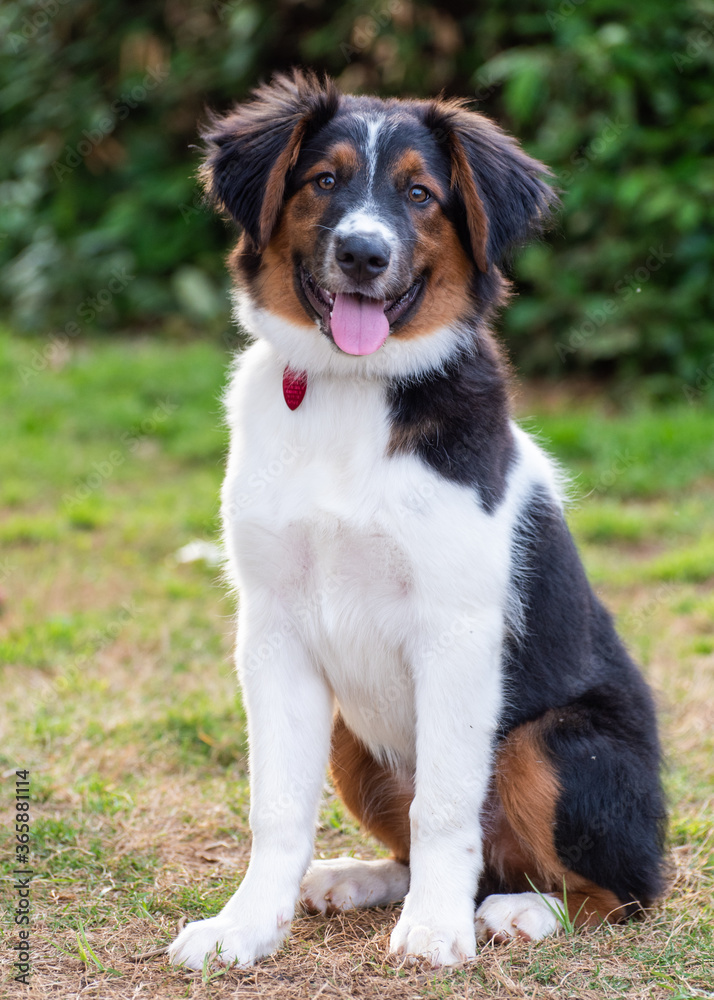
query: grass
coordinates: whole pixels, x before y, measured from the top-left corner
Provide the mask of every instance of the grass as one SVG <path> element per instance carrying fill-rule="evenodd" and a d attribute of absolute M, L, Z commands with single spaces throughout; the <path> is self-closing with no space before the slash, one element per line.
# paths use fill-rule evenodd
<path fill-rule="evenodd" d="M 576 923 L 587 901 L 586 899 L 571 918 L 568 907 L 568 897 L 566 881 L 564 877 L 562 889 L 563 897 L 562 901 L 545 894 L 538 889 L 529 876 L 526 876 L 532 889 L 540 899 L 544 902 L 548 909 L 562 927 L 562 933 L 569 937 L 576 933 Z"/>
<path fill-rule="evenodd" d="M 216 539 L 218 492 L 227 442 L 218 404 L 228 358 L 214 345 L 139 339 L 74 344 L 36 371 L 32 366 L 46 345 L 0 336 L 0 631 L 3 830 L 0 854 L 9 880 L 13 847 L 9 809 L 16 768 L 30 768 L 32 787 L 32 991 L 8 980 L 6 996 L 69 997 L 86 991 L 101 998 L 342 997 L 678 998 L 703 997 L 714 990 L 714 836 L 714 414 L 687 402 L 656 411 L 635 400 L 615 405 L 601 393 L 541 385 L 523 387 L 517 402 L 524 424 L 538 433 L 572 476 L 570 522 L 593 580 L 658 695 L 667 758 L 666 781 L 672 808 L 670 831 L 671 892 L 645 921 L 550 940 L 484 948 L 475 966 L 447 973 L 402 969 L 384 957 L 397 909 L 297 919 L 289 946 L 251 972 L 193 975 L 170 968 L 163 957 L 136 964 L 130 958 L 169 942 L 180 917 L 212 916 L 233 891 L 249 856 L 245 726 L 231 665 L 233 603 L 214 567 L 176 562 L 175 551 L 193 539 Z M 375 856 L 380 848 L 362 836 L 335 797 L 326 791 L 317 843 L 319 854 Z M 16 931 L 3 920 L 4 943 L 13 944 Z M 11 973 L 6 946 L 0 956 L 5 978 Z"/>

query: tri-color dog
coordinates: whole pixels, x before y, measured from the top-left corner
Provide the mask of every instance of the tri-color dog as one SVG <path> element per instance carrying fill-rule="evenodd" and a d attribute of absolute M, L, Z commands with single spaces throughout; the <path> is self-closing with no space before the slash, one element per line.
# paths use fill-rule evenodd
<path fill-rule="evenodd" d="M 203 177 L 209 197 L 244 230 L 232 258 L 238 321 L 256 341 L 239 359 L 226 397 L 232 444 L 223 494 L 225 545 L 240 600 L 237 661 L 249 724 L 252 854 L 244 881 L 217 917 L 188 924 L 169 949 L 172 961 L 200 969 L 206 955 L 245 966 L 274 951 L 287 936 L 297 903 L 324 912 L 405 901 L 390 941 L 390 952 L 448 966 L 475 958 L 478 939 L 537 938 L 558 931 L 564 888 L 570 915 L 580 924 L 620 920 L 651 904 L 661 890 L 664 810 L 659 778 L 660 754 L 651 695 L 588 583 L 565 523 L 557 469 L 510 417 L 506 373 L 488 325 L 509 291 L 498 262 L 544 223 L 554 199 L 546 170 L 496 125 L 457 100 L 400 101 L 341 95 L 332 82 L 296 72 L 257 89 L 253 99 L 209 124 Z M 336 791 L 365 828 L 391 849 L 392 860 L 311 860 L 317 812 L 328 762 Z"/>

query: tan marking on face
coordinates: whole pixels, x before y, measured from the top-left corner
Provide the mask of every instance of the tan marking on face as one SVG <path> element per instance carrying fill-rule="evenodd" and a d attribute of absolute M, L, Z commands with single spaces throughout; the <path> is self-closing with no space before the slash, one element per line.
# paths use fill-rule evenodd
<path fill-rule="evenodd" d="M 301 189 L 285 206 L 273 235 L 263 252 L 259 270 L 256 277 L 249 280 L 251 291 L 258 305 L 298 326 L 314 329 L 315 319 L 307 313 L 295 289 L 293 260 L 296 253 L 306 256 L 311 249 L 315 231 L 321 212 L 318 195 L 308 186 Z M 233 272 L 240 283 L 246 284 L 246 277 L 240 265 L 240 255 L 244 242 L 242 237 L 231 260 Z"/>
<path fill-rule="evenodd" d="M 470 309 L 469 288 L 473 265 L 461 244 L 455 229 L 443 213 L 438 203 L 433 200 L 419 209 L 416 219 L 416 242 L 414 247 L 413 272 L 417 276 L 428 270 L 429 274 L 420 305 L 412 320 L 391 334 L 402 341 L 429 335 L 441 327 L 453 324 Z"/>
<path fill-rule="evenodd" d="M 312 167 L 306 176 L 306 180 L 311 180 L 324 172 L 330 172 L 347 177 L 352 176 L 359 168 L 361 160 L 357 150 L 350 142 L 342 141 L 327 149 L 322 159 Z"/>
<path fill-rule="evenodd" d="M 442 200 L 445 196 L 444 190 L 438 179 L 429 172 L 422 156 L 417 150 L 410 149 L 405 151 L 394 164 L 391 170 L 390 176 L 397 190 L 404 191 L 412 185 L 422 185 Z"/>

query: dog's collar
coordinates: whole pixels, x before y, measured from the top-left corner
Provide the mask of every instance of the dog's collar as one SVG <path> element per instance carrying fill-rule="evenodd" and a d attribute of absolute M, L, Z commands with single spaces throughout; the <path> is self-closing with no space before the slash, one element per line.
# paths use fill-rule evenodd
<path fill-rule="evenodd" d="M 283 393 L 286 404 L 290 410 L 294 410 L 298 408 L 302 402 L 307 388 L 307 371 L 298 372 L 292 369 L 289 365 L 285 367 L 283 375 Z"/>

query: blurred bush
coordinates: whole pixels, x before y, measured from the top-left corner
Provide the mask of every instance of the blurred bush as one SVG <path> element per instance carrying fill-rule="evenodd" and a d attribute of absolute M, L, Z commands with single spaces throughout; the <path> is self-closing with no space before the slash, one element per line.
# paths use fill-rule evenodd
<path fill-rule="evenodd" d="M 172 332 L 229 329 L 223 258 L 229 241 L 224 226 L 202 207 L 194 181 L 196 126 L 207 106 L 224 108 L 273 70 L 299 63 L 330 71 L 346 88 L 400 95 L 446 93 L 472 96 L 486 113 L 496 117 L 556 172 L 564 207 L 553 234 L 518 257 L 514 274 L 520 294 L 503 319 L 504 334 L 520 367 L 532 373 L 648 374 L 666 392 L 683 380 L 692 383 L 714 362 L 714 239 L 714 99 L 714 0 L 652 0 L 636 6 L 609 0 L 485 0 L 477 12 L 468 0 L 435 5 L 404 0 L 144 0 L 6 0 L 0 9 L 3 57 L 0 61 L 0 204 L 0 291 L 16 328 L 75 336 L 97 329 L 156 326 Z"/>

